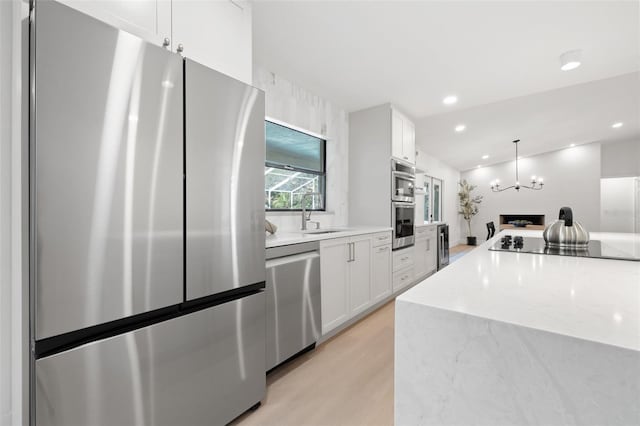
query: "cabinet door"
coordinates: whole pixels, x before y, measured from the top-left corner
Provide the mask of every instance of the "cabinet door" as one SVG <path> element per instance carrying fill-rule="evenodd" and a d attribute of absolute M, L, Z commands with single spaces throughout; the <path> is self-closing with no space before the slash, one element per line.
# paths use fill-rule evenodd
<path fill-rule="evenodd" d="M 437 249 L 436 236 L 431 236 L 426 241 L 427 245 L 426 252 L 426 263 L 427 273 L 430 273 L 436 270 L 437 264 Z"/>
<path fill-rule="evenodd" d="M 349 288 L 349 246 L 348 239 L 337 239 L 322 242 L 320 249 L 321 271 L 321 302 L 322 324 L 322 333 L 325 334 L 334 328 L 343 323 L 349 318 L 348 290 Z"/>
<path fill-rule="evenodd" d="M 372 259 L 372 275 L 371 280 L 372 304 L 386 297 L 391 294 L 392 288 L 391 263 L 391 246 L 388 245 L 373 248 Z"/>
<path fill-rule="evenodd" d="M 352 250 L 350 266 L 350 310 L 352 315 L 359 313 L 371 305 L 371 292 L 370 288 L 371 278 L 371 241 L 369 237 L 362 239 L 351 239 L 351 250 Z"/>
<path fill-rule="evenodd" d="M 413 164 L 415 163 L 415 128 L 412 122 L 405 118 L 403 121 L 402 149 L 402 158 L 407 161 Z"/>
<path fill-rule="evenodd" d="M 428 241 L 425 237 L 424 239 L 416 240 L 414 246 L 414 272 L 417 279 L 421 278 L 429 272 L 428 267 L 428 262 L 427 258 L 428 250 Z"/>
<path fill-rule="evenodd" d="M 58 1 L 117 28 L 129 32 L 150 42 L 162 46 L 164 38 L 171 38 L 171 0 L 99 0 L 95 1 L 77 0 L 60 0 Z"/>
<path fill-rule="evenodd" d="M 401 159 L 403 158 L 403 117 L 396 111 L 392 110 L 391 114 L 392 118 L 392 156 Z"/>
<path fill-rule="evenodd" d="M 195 61 L 249 84 L 252 84 L 252 52 L 251 5 L 246 1 L 238 0 L 234 2 L 226 1 L 172 0 L 172 29 L 173 41 L 172 45 L 174 52 L 181 44 L 183 48 L 183 55 Z"/>

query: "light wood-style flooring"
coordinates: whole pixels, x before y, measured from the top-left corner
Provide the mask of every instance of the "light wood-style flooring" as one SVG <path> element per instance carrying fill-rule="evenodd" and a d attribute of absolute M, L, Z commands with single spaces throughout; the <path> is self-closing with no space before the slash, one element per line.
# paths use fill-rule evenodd
<path fill-rule="evenodd" d="M 453 255 L 463 252 L 467 252 L 477 247 L 478 246 L 462 245 L 456 245 L 458 246 L 451 247 L 450 250 L 450 256 Z"/>
<path fill-rule="evenodd" d="M 303 425 L 328 426 L 393 425 L 394 399 L 394 301 L 391 301 L 375 312 L 311 351 L 272 371 L 267 377 L 267 394 L 258 410 L 247 412 L 231 424 L 245 426 L 260 425 L 296 426 Z M 450 249 L 451 255 L 472 250 L 476 246 L 457 246 Z"/>
<path fill-rule="evenodd" d="M 393 425 L 393 415 L 394 302 L 391 301 L 358 323 L 311 351 L 272 371 L 267 377 L 267 394 L 260 407 L 255 411 L 246 413 L 232 424 L 241 425 Z"/>

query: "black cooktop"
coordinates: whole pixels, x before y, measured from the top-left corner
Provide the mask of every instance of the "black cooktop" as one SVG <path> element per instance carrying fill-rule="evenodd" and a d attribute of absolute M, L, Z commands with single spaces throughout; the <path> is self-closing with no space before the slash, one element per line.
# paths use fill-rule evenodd
<path fill-rule="evenodd" d="M 543 238 L 534 238 L 517 236 L 505 235 L 492 246 L 488 250 L 495 251 L 555 255 L 581 257 L 599 258 L 619 260 L 640 261 L 640 257 L 631 252 L 627 252 L 611 246 L 604 244 L 597 240 L 593 240 L 589 241 L 588 246 L 581 248 L 564 248 L 546 247 L 545 242 Z"/>

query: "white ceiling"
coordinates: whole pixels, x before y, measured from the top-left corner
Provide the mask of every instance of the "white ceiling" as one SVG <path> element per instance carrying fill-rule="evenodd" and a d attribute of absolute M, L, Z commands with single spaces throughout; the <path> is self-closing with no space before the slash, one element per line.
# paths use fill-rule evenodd
<path fill-rule="evenodd" d="M 635 112 L 623 109 L 634 104 L 622 85 L 634 78 L 609 83 L 625 100 L 621 103 L 597 84 L 596 92 L 606 98 L 606 105 L 581 84 L 639 71 L 640 67 L 640 9 L 637 1 L 402 1 L 257 1 L 253 2 L 253 36 L 254 64 L 274 72 L 350 111 L 390 102 L 398 106 L 416 119 L 424 149 L 460 170 L 478 165 L 478 154 L 487 153 L 496 159 L 511 153 L 510 139 L 521 138 L 523 151 L 539 152 L 560 148 L 570 140 L 580 142 L 608 137 L 598 129 L 609 130 L 612 117 Z M 582 49 L 583 65 L 574 71 L 560 72 L 558 58 L 561 53 L 576 48 Z M 450 123 L 468 120 L 464 138 L 452 138 Z M 575 94 L 589 106 L 571 99 L 573 93 L 553 90 L 576 85 Z M 443 96 L 457 94 L 459 102 L 451 107 L 442 104 Z M 438 114 L 431 128 L 418 119 Z M 486 114 L 472 107 L 495 103 Z M 513 98 L 514 107 L 499 102 Z M 625 125 L 619 134 L 628 132 L 634 127 Z M 539 94 L 541 98 L 533 97 L 530 105 L 526 95 Z M 607 112 L 620 111 L 609 118 Z M 603 118 L 603 128 L 595 121 Z"/>
<path fill-rule="evenodd" d="M 595 142 L 610 142 L 640 137 L 640 72 L 506 100 L 476 107 L 426 117 L 416 121 L 416 131 L 421 149 L 459 170 L 464 170 L 514 159 L 515 153 L 512 141 L 520 138 L 519 153 L 522 157 L 568 147 L 571 143 L 580 144 Z M 457 134 L 454 129 L 457 124 L 466 124 L 466 131 Z M 622 121 L 622 128 L 612 129 L 611 124 Z M 481 159 L 484 154 L 491 156 L 485 160 Z"/>

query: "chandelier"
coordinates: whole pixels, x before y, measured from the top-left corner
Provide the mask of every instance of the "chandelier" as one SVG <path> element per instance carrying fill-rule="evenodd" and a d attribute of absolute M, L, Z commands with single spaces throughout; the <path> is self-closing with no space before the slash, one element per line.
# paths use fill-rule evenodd
<path fill-rule="evenodd" d="M 516 155 L 515 165 L 516 169 L 516 179 L 515 184 L 505 188 L 501 188 L 499 178 L 491 182 L 491 190 L 494 192 L 501 192 L 513 188 L 518 191 L 523 188 L 534 190 L 542 190 L 544 185 L 543 180 L 541 177 L 532 176 L 530 186 L 525 185 L 521 185 L 519 181 L 518 158 L 518 143 L 521 140 L 514 140 Z"/>

